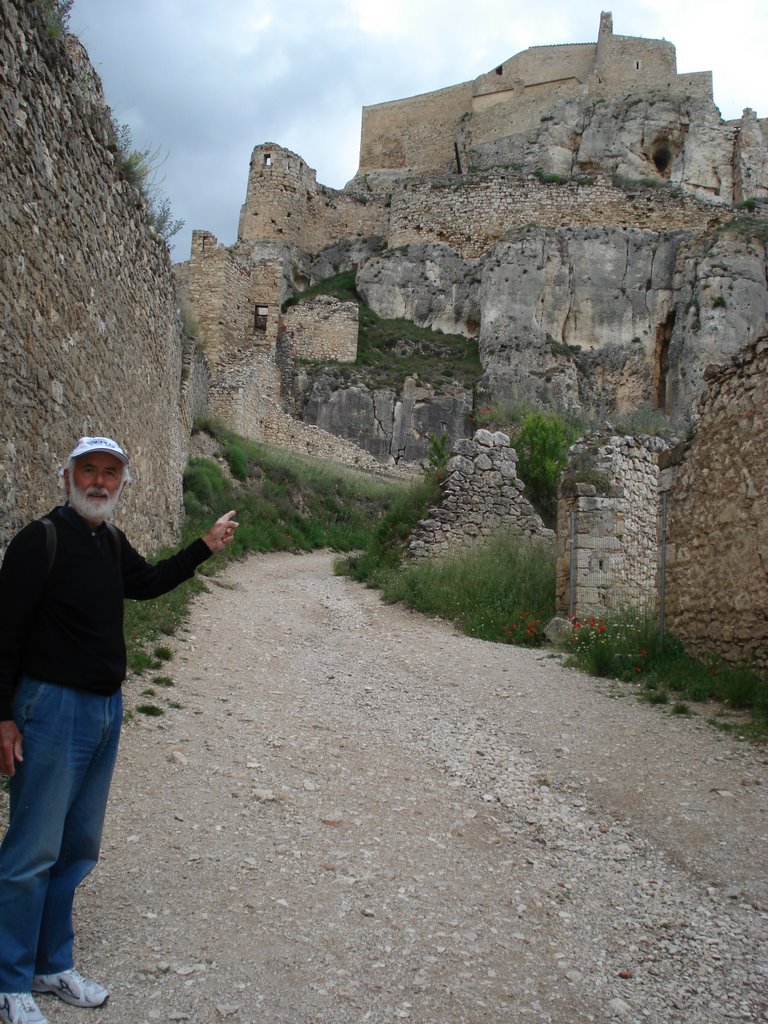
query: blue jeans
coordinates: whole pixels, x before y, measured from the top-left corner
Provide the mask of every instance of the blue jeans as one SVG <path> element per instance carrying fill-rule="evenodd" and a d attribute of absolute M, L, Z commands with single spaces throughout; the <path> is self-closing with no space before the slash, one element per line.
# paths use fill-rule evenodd
<path fill-rule="evenodd" d="M 23 758 L 11 779 L 9 825 L 0 850 L 0 992 L 30 992 L 33 974 L 60 972 L 73 967 L 73 932 L 72 909 L 75 889 L 97 863 L 108 795 L 117 753 L 122 717 L 122 693 L 105 697 L 34 679 L 22 678 L 15 694 L 14 717 L 23 737 Z"/>

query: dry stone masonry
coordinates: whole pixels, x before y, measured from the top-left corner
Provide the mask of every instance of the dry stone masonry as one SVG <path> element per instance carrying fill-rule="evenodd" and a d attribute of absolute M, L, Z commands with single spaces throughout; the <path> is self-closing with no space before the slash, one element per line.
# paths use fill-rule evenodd
<path fill-rule="evenodd" d="M 292 361 L 305 360 L 330 361 L 344 363 L 354 363 L 357 357 L 359 306 L 354 302 L 343 302 L 330 296 L 321 296 L 316 299 L 297 304 L 287 309 L 282 318 L 281 330 L 291 351 Z"/>
<path fill-rule="evenodd" d="M 508 534 L 531 539 L 551 541 L 555 535 L 545 527 L 539 515 L 522 493 L 525 485 L 516 475 L 517 455 L 506 433 L 477 430 L 472 439 L 463 439 L 457 442 L 447 465 L 447 476 L 442 484 L 443 498 L 440 506 L 429 510 L 428 518 L 420 521 L 409 542 L 408 552 L 411 557 L 431 557 L 475 544 L 504 529 Z"/>

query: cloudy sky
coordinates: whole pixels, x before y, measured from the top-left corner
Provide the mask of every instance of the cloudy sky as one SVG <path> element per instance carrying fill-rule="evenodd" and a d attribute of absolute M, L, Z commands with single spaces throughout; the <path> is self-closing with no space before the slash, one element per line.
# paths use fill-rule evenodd
<path fill-rule="evenodd" d="M 676 45 L 678 73 L 712 70 L 715 101 L 725 119 L 738 117 L 747 105 L 768 118 L 768 76 L 764 73 L 768 46 L 768 5 L 762 0 L 640 0 L 592 5 L 558 0 L 298 0 L 75 0 L 69 27 L 82 39 L 101 78 L 116 121 L 130 126 L 135 148 L 157 151 L 160 185 L 185 228 L 174 238 L 174 260 L 188 259 L 192 228 L 211 230 L 226 245 L 235 242 L 240 208 L 244 199 L 250 153 L 254 145 L 273 142 L 296 152 L 317 172 L 318 183 L 342 188 L 357 170 L 362 107 L 471 80 L 531 45 L 596 41 L 601 9 L 612 10 L 615 34 L 667 39 Z"/>

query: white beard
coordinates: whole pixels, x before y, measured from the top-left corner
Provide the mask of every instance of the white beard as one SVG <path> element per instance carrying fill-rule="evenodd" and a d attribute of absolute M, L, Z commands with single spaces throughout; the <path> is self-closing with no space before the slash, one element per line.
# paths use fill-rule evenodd
<path fill-rule="evenodd" d="M 110 498 L 107 491 L 103 488 L 93 487 L 83 490 L 77 487 L 72 480 L 70 487 L 68 498 L 70 506 L 80 515 L 88 521 L 100 523 L 109 519 L 117 506 L 122 492 L 122 487 Z"/>

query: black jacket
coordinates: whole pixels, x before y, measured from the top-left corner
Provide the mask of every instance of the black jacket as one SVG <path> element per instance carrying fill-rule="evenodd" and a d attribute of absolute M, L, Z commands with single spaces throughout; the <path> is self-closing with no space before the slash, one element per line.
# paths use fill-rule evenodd
<path fill-rule="evenodd" d="M 123 631 L 123 598 L 150 599 L 166 592 L 193 575 L 195 568 L 212 554 L 201 539 L 169 558 L 151 565 L 131 545 L 123 533 L 119 531 L 119 545 L 104 524 L 95 530 L 67 505 L 48 513 L 58 532 L 55 558 L 49 572 L 45 527 L 37 520 L 25 526 L 9 544 L 0 572 L 0 721 L 12 718 L 13 692 L 22 675 L 109 696 L 118 690 L 126 675 L 126 655 Z"/>

